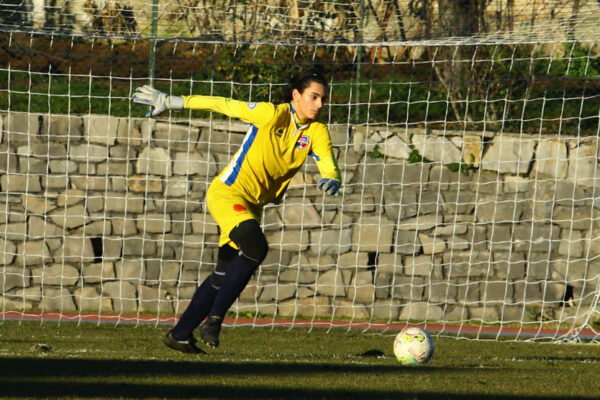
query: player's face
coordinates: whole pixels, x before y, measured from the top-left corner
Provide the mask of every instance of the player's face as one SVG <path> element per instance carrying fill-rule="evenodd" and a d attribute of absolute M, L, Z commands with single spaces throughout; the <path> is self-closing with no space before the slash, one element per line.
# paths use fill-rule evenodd
<path fill-rule="evenodd" d="M 293 99 L 292 102 L 297 115 L 300 120 L 305 121 L 309 119 L 314 120 L 318 115 L 326 100 L 325 87 L 321 84 L 316 82 L 312 82 L 301 94 L 297 89 L 293 90 L 292 95 Z"/>

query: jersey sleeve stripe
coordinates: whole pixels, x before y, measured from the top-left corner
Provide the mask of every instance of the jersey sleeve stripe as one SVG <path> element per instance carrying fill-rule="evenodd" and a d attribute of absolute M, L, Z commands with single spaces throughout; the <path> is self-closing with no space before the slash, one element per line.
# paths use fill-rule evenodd
<path fill-rule="evenodd" d="M 230 186 L 235 182 L 239 174 L 241 167 L 248 152 L 250 148 L 256 137 L 258 128 L 252 124 L 245 137 L 241 147 L 234 157 L 228 168 L 226 169 L 221 177 L 221 181 Z"/>

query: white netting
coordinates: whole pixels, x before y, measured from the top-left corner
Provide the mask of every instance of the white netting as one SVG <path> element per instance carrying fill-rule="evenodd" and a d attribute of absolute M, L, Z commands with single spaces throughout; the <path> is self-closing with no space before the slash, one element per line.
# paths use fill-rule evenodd
<path fill-rule="evenodd" d="M 171 112 L 152 120 L 140 118 L 146 110 L 130 101 L 134 89 L 152 80 L 156 87 L 172 94 L 212 94 L 245 100 L 280 102 L 287 79 L 293 72 L 316 64 L 330 79 L 329 103 L 321 116 L 328 124 L 344 181 L 342 197 L 329 199 L 315 189 L 319 170 L 310 161 L 295 178 L 282 205 L 266 207 L 263 222 L 271 252 L 231 311 L 234 324 L 340 326 L 388 329 L 413 321 L 458 337 L 514 335 L 518 338 L 597 338 L 599 257 L 597 183 L 600 55 L 598 45 L 597 2 L 459 2 L 407 1 L 321 2 L 219 2 L 157 3 L 156 37 L 152 38 L 152 3 L 68 2 L 52 5 L 4 1 L 0 5 L 0 306 L 4 318 L 41 317 L 74 320 L 148 321 L 170 323 L 182 312 L 199 282 L 214 270 L 218 231 L 204 204 L 205 189 L 242 142 L 245 125 L 202 112 Z M 458 3 L 470 4 L 475 16 L 454 27 Z"/>

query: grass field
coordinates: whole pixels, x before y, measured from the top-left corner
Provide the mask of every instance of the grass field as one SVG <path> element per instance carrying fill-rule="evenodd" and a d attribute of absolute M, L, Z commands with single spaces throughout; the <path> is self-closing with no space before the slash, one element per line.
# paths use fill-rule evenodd
<path fill-rule="evenodd" d="M 437 352 L 429 363 L 420 367 L 402 367 L 392 356 L 393 332 L 383 334 L 341 330 L 262 328 L 224 328 L 221 347 L 203 355 L 185 355 L 166 348 L 160 340 L 169 327 L 61 323 L 17 322 L 7 321 L 0 324 L 0 397 L 22 399 L 59 398 L 63 399 L 90 398 L 258 399 L 267 398 L 448 399 L 600 399 L 598 371 L 600 364 L 600 346 L 480 341 L 434 338 Z"/>

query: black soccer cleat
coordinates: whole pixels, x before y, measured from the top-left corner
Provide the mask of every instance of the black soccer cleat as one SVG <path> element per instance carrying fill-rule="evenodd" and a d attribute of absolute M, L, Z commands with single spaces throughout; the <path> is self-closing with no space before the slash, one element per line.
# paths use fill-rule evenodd
<path fill-rule="evenodd" d="M 211 316 L 205 321 L 201 335 L 202 340 L 208 347 L 215 348 L 219 346 L 219 336 L 222 322 L 222 318 L 217 316 Z"/>
<path fill-rule="evenodd" d="M 193 337 L 183 341 L 174 339 L 172 335 L 172 331 L 169 331 L 165 336 L 163 340 L 164 344 L 168 347 L 175 350 L 185 353 L 196 354 L 205 354 L 206 352 L 197 347 L 195 344 L 198 341 Z"/>

